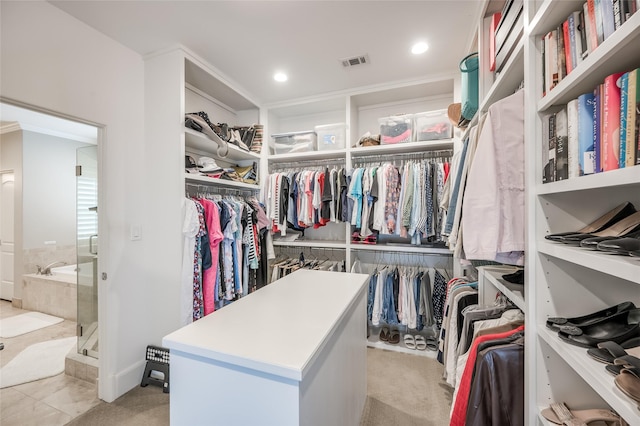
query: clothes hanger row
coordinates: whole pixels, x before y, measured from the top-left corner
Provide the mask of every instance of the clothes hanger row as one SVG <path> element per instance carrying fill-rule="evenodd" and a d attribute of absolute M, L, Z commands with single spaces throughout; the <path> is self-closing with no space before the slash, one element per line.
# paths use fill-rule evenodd
<path fill-rule="evenodd" d="M 404 163 L 419 160 L 437 160 L 449 163 L 453 154 L 453 149 L 447 149 L 445 150 L 427 151 L 411 153 L 405 153 L 390 155 L 383 155 L 379 154 L 363 156 L 358 156 L 352 160 L 354 167 L 368 165 L 381 165 L 384 163 L 391 163 L 397 166 L 400 165 L 404 165 Z"/>
<path fill-rule="evenodd" d="M 304 170 L 319 171 L 324 171 L 329 166 L 333 166 L 333 168 L 341 165 L 344 166 L 345 162 L 345 158 L 336 158 L 332 159 L 303 160 L 292 162 L 284 162 L 274 163 L 269 165 L 269 173 L 280 172 L 292 172 Z"/>

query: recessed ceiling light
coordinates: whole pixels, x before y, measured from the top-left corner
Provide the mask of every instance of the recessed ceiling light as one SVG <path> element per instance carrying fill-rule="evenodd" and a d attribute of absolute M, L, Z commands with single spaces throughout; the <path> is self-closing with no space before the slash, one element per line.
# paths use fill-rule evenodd
<path fill-rule="evenodd" d="M 426 42 L 418 42 L 412 46 L 411 52 L 414 54 L 421 54 L 427 51 L 428 50 L 428 46 Z"/>
<path fill-rule="evenodd" d="M 278 73 L 274 74 L 274 80 L 278 81 L 279 82 L 284 82 L 288 80 L 288 76 L 284 73 L 280 72 L 276 72 Z"/>

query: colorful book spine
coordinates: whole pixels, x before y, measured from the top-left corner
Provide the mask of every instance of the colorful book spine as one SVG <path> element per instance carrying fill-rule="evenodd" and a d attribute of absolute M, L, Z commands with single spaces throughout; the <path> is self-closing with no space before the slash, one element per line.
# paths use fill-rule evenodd
<path fill-rule="evenodd" d="M 619 78 L 620 86 L 620 116 L 619 139 L 619 168 L 623 168 L 626 167 L 627 153 L 627 119 L 628 97 L 628 93 L 629 73 L 625 73 Z M 633 144 L 629 144 L 632 150 L 633 148 Z"/>
<path fill-rule="evenodd" d="M 595 14 L 596 29 L 597 39 L 597 45 L 599 46 L 604 40 L 603 17 L 602 15 L 603 7 L 601 3 L 606 0 L 595 0 L 594 8 Z"/>
<path fill-rule="evenodd" d="M 570 24 L 569 28 L 570 32 L 573 31 L 572 39 L 574 43 L 572 47 L 576 47 L 572 51 L 572 57 L 574 60 L 574 68 L 582 62 L 584 53 L 582 41 L 581 28 L 581 20 L 580 16 L 582 12 L 574 12 L 570 17 Z"/>
<path fill-rule="evenodd" d="M 588 22 L 589 44 L 589 52 L 593 52 L 597 47 L 599 45 L 598 40 L 598 33 L 597 29 L 595 0 L 587 0 L 587 17 L 584 17 L 586 21 L 588 17 Z"/>
<path fill-rule="evenodd" d="M 602 90 L 603 84 L 599 84 L 594 91 L 594 99 L 593 122 L 593 130 L 592 137 L 593 135 L 594 158 L 594 173 L 598 173 L 602 172 L 601 161 L 601 146 L 600 142 L 601 130 L 601 110 Z"/>
<path fill-rule="evenodd" d="M 615 170 L 619 168 L 619 163 L 620 143 L 619 139 L 620 129 L 620 88 L 617 82 L 623 73 L 615 73 L 604 78 L 604 96 L 602 106 L 601 159 L 603 171 Z"/>
<path fill-rule="evenodd" d="M 580 175 L 586 175 L 593 174 L 595 170 L 594 136 L 594 110 L 595 94 L 592 92 L 578 96 L 578 134 L 579 154 L 578 158 L 580 171 Z"/>
<path fill-rule="evenodd" d="M 557 53 L 557 59 L 558 79 L 558 83 L 565 78 L 567 73 L 566 62 L 564 36 L 564 32 L 561 24 L 556 28 Z"/>
<path fill-rule="evenodd" d="M 564 45 L 565 57 L 564 55 L 566 74 L 569 74 L 573 69 L 574 65 L 570 34 L 569 25 L 569 20 L 565 20 L 562 25 Z M 575 51 L 575 40 L 574 38 L 573 48 Z"/>
<path fill-rule="evenodd" d="M 579 153 L 578 116 L 578 99 L 574 99 L 567 103 L 567 141 L 568 163 L 568 178 L 570 179 L 580 176 Z"/>
<path fill-rule="evenodd" d="M 626 166 L 630 166 L 640 164 L 640 69 L 635 69 L 630 71 L 628 76 L 627 117 L 627 130 L 626 128 L 627 138 Z"/>
<path fill-rule="evenodd" d="M 624 21 L 623 20 L 623 13 L 622 6 L 623 0 L 613 0 L 613 12 L 615 29 L 617 29 L 621 26 Z"/>

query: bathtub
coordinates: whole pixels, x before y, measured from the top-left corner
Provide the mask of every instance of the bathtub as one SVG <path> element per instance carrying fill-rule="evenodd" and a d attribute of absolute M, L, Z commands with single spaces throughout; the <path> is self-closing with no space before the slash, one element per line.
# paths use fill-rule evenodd
<path fill-rule="evenodd" d="M 51 268 L 51 272 L 53 276 L 66 276 L 76 278 L 77 271 L 77 267 L 76 263 L 71 265 L 66 265 L 58 267 Z"/>

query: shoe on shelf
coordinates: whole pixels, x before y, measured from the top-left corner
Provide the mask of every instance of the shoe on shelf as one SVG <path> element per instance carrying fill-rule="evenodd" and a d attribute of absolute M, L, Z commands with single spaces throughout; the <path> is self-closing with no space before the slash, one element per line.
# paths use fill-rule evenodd
<path fill-rule="evenodd" d="M 609 364 L 614 364 L 614 359 L 629 355 L 640 357 L 640 337 L 635 337 L 619 344 L 611 341 L 603 342 L 598 344 L 597 348 L 592 348 L 588 349 L 587 354 L 597 361 Z"/>
<path fill-rule="evenodd" d="M 616 360 L 616 364 L 623 367 L 620 372 L 615 378 L 614 381 L 617 387 L 626 395 L 632 399 L 638 404 L 640 405 L 640 359 L 630 356 L 626 356 Z"/>
<path fill-rule="evenodd" d="M 593 250 L 609 251 L 627 255 L 629 251 L 630 251 L 636 247 L 640 250 L 640 230 L 627 235 L 623 238 L 613 237 L 595 237 L 583 239 L 580 243 L 581 247 Z M 621 245 L 625 246 L 629 244 L 630 249 L 627 249 L 620 247 L 619 251 L 617 247 L 619 240 L 627 240 Z M 600 243 L 607 243 L 602 245 L 602 248 L 599 245 Z"/>
<path fill-rule="evenodd" d="M 389 334 L 388 343 L 393 344 L 398 344 L 400 340 L 400 334 L 398 330 L 391 330 Z"/>
<path fill-rule="evenodd" d="M 382 341 L 388 341 L 390 332 L 389 331 L 388 327 L 382 327 L 381 331 L 380 329 L 379 339 Z"/>
<path fill-rule="evenodd" d="M 552 403 L 549 408 L 544 409 L 541 413 L 549 422 L 560 425 L 588 425 L 592 423 L 605 424 L 609 426 L 626 426 L 627 424 L 621 417 L 611 410 L 601 409 L 570 410 L 564 403 Z"/>
<path fill-rule="evenodd" d="M 640 257 L 640 250 L 633 250 L 635 251 L 630 251 L 629 254 L 630 256 L 635 257 Z"/>
<path fill-rule="evenodd" d="M 409 349 L 416 349 L 416 340 L 414 335 L 407 333 L 406 333 L 403 338 L 405 347 Z"/>
<path fill-rule="evenodd" d="M 613 237 L 618 238 L 625 237 L 630 234 L 640 230 L 640 212 L 635 212 L 601 231 L 589 234 L 573 234 L 562 237 L 561 242 L 572 245 L 579 245 L 582 240 L 594 237 Z"/>
<path fill-rule="evenodd" d="M 582 316 L 569 318 L 559 317 L 551 317 L 546 320 L 546 326 L 551 329 L 557 331 L 563 326 L 577 326 L 577 327 L 590 325 L 590 324 L 601 321 L 613 315 L 636 308 L 635 304 L 629 301 L 625 301 L 617 305 L 603 309 L 593 313 Z"/>
<path fill-rule="evenodd" d="M 640 250 L 640 232 L 636 232 L 627 236 L 627 237 L 615 239 L 609 239 L 602 241 L 598 242 L 596 246 L 597 250 L 619 254 L 628 255 L 633 251 L 637 251 Z"/>
<path fill-rule="evenodd" d="M 586 326 L 561 326 L 558 332 L 558 337 L 567 343 L 586 348 L 595 348 L 600 343 L 608 341 L 612 341 L 619 344 L 635 337 L 640 337 L 640 309 L 637 308 L 610 316 L 600 322 L 596 322 Z"/>
<path fill-rule="evenodd" d="M 625 202 L 600 217 L 590 224 L 577 231 L 565 232 L 550 234 L 545 236 L 545 239 L 553 241 L 561 241 L 564 236 L 575 234 L 589 234 L 601 231 L 624 218 L 632 214 L 636 211 L 633 205 L 629 202 Z"/>

